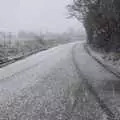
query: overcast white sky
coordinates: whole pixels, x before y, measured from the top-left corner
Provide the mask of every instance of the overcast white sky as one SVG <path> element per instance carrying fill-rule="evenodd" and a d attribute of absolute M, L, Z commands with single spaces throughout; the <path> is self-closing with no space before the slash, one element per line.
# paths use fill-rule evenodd
<path fill-rule="evenodd" d="M 10 31 L 29 30 L 32 31 L 41 31 L 58 32 L 62 32 L 67 30 L 67 29 L 72 27 L 76 29 L 82 27 L 80 23 L 76 20 L 68 19 L 66 19 L 68 13 L 66 9 L 66 5 L 68 4 L 70 0 L 0 0 L 0 32 L 1 30 Z"/>

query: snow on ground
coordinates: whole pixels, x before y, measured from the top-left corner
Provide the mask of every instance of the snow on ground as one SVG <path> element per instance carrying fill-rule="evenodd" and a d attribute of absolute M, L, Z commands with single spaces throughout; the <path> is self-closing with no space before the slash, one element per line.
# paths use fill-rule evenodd
<path fill-rule="evenodd" d="M 87 76 L 92 83 L 96 86 L 101 84 L 104 79 L 109 80 L 109 78 L 115 78 L 110 74 L 108 73 L 99 65 L 93 60 L 89 56 L 85 51 L 82 43 L 77 42 L 77 43 L 73 43 L 59 46 L 43 52 L 33 55 L 32 56 L 0 69 L 0 119 L 5 120 L 9 119 L 12 120 L 77 120 L 82 119 L 82 120 L 86 119 L 97 120 L 103 120 L 102 118 L 103 112 L 100 108 L 94 97 L 91 93 L 83 83 L 82 76 L 78 75 L 78 73 L 74 64 L 73 57 L 76 57 L 77 62 L 78 62 L 82 72 Z M 77 48 L 75 48 L 75 52 L 72 52 L 73 48 L 75 44 L 77 44 Z"/>
<path fill-rule="evenodd" d="M 94 56 L 104 64 L 109 67 L 109 68 L 117 73 L 120 72 L 120 56 L 117 55 L 119 54 L 111 53 L 106 54 L 108 53 L 103 53 L 97 52 L 93 50 L 89 47 L 88 48 L 89 50 L 92 54 Z M 115 56 L 116 54 L 116 58 Z"/>
<path fill-rule="evenodd" d="M 16 82 L 15 86 L 11 89 L 11 85 L 10 88 L 10 92 L 13 89 L 18 89 L 17 86 L 22 89 L 23 88 L 28 84 L 32 82 L 33 83 L 36 78 L 34 78 L 38 75 L 42 78 L 44 76 L 45 76 L 51 72 L 54 67 L 56 67 L 59 62 L 64 61 L 65 58 L 66 60 L 66 57 L 70 57 L 71 56 L 70 52 L 73 45 L 71 44 L 67 45 L 61 46 L 48 50 L 48 51 L 41 52 L 25 59 L 17 62 L 8 66 L 4 67 L 5 68 L 0 69 L 0 82 L 2 83 L 2 87 L 0 84 L 0 88 L 2 88 L 4 83 L 6 84 L 7 83 L 14 82 L 12 83 Z"/>
<path fill-rule="evenodd" d="M 78 76 L 75 70 L 71 57 L 72 57 L 71 53 L 72 47 L 75 44 L 68 44 L 70 45 L 65 45 L 54 48 L 47 51 L 42 52 L 10 65 L 5 67 L 0 70 L 0 119 L 5 120 L 9 119 L 12 120 L 40 120 L 58 120 L 62 119 L 62 120 L 66 119 L 67 116 L 70 116 L 68 112 L 70 108 L 66 109 L 66 106 L 71 107 L 67 104 L 70 103 L 72 104 L 73 99 L 72 96 L 69 100 L 69 90 L 73 84 L 75 84 L 79 82 Z"/>
<path fill-rule="evenodd" d="M 105 69 L 101 66 L 99 64 L 95 64 L 95 63 L 94 61 L 94 66 L 92 62 L 94 60 L 85 59 L 90 61 L 87 62 L 89 66 L 90 67 L 86 67 L 89 69 L 86 70 L 90 72 L 87 72 L 86 76 L 90 76 L 88 74 L 94 75 L 93 74 L 95 75 L 91 77 L 93 78 L 88 77 L 90 78 L 88 79 L 91 79 L 91 84 L 93 80 L 94 81 L 93 84 L 103 100 L 107 103 L 109 107 L 113 112 L 114 113 L 118 115 L 119 117 L 116 119 L 120 119 L 120 101 L 119 103 L 120 97 L 120 81 L 118 77 L 117 77 L 106 69 Z M 115 66 L 108 60 L 109 61 L 103 59 L 104 54 L 93 51 L 91 48 L 88 48 L 91 54 L 95 57 L 102 63 L 114 72 L 117 73 L 119 69 L 117 69 L 119 68 Z M 84 63 L 80 63 L 82 64 Z M 84 65 L 84 69 L 85 67 Z M 96 70 L 95 68 L 96 66 Z M 85 63 L 84 64 L 85 65 Z"/>
<path fill-rule="evenodd" d="M 73 62 L 72 48 L 76 43 L 72 43 L 70 44 L 64 45 L 42 52 L 10 65 L 5 67 L 0 70 L 0 119 L 5 120 L 9 119 L 10 120 L 66 120 L 71 120 L 88 119 L 101 120 L 101 113 L 97 103 L 86 87 L 82 83 L 82 79 L 79 77 Z M 81 51 L 77 51 L 79 53 L 83 52 L 82 48 Z M 89 93 L 86 97 L 85 93 Z M 79 45 L 83 44 L 77 43 Z"/>

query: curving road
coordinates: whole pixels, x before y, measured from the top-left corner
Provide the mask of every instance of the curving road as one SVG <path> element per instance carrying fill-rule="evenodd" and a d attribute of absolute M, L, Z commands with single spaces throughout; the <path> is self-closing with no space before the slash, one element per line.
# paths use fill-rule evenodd
<path fill-rule="evenodd" d="M 116 79 L 115 77 L 105 70 L 86 53 L 83 47 L 83 43 L 73 43 L 59 46 L 51 49 L 31 56 L 25 59 L 0 69 L 0 120 L 81 120 L 102 120 L 106 118 L 106 112 L 104 115 L 104 110 L 100 106 L 94 95 L 86 85 L 83 81 L 83 75 L 79 73 L 78 69 L 77 69 L 75 64 L 77 61 L 77 65 L 81 69 L 81 73 L 85 73 L 85 74 L 91 81 L 96 88 L 102 84 L 103 80 Z"/>

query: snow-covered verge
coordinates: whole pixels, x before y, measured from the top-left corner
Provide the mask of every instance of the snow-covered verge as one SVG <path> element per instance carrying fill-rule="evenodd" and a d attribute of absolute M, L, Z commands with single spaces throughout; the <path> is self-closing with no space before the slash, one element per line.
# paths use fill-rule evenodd
<path fill-rule="evenodd" d="M 119 53 L 115 53 L 111 52 L 110 53 L 100 52 L 94 51 L 92 48 L 87 45 L 87 47 L 91 54 L 95 57 L 105 65 L 109 67 L 109 68 L 117 73 L 119 73 L 120 71 L 120 54 Z"/>
<path fill-rule="evenodd" d="M 108 55 L 104 54 L 97 52 L 93 51 L 90 47 L 86 46 L 88 47 L 85 46 L 85 48 L 88 53 L 94 61 L 97 61 L 95 62 L 99 64 L 97 65 L 92 66 L 91 71 L 93 71 L 95 66 L 101 66 L 101 70 L 99 69 L 94 72 L 94 77 L 96 76 L 98 76 L 96 77 L 101 76 L 99 80 L 99 82 L 101 81 L 101 85 L 99 87 L 99 84 L 95 84 L 97 85 L 96 89 L 100 95 L 100 96 L 108 106 L 108 108 L 110 108 L 114 115 L 118 117 L 115 119 L 119 120 L 120 118 L 120 106 L 119 102 L 120 98 L 120 76 L 119 71 L 118 73 L 119 68 L 113 65 L 113 64 L 106 60 L 106 62 L 104 56 L 106 55 L 106 56 Z M 99 70 L 103 73 L 101 75 L 99 71 L 99 74 L 97 74 L 98 70 Z M 92 78 L 93 80 L 94 82 L 94 78 Z M 91 74 L 93 75 L 92 72 Z M 97 80 L 96 78 L 95 80 Z M 100 80 L 104 80 L 102 81 Z"/>

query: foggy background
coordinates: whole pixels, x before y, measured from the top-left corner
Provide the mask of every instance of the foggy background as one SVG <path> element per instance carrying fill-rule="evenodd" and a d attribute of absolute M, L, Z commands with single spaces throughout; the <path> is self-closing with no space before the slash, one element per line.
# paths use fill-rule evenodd
<path fill-rule="evenodd" d="M 71 42 L 85 40 L 86 33 L 85 35 L 83 24 L 74 19 L 69 19 L 67 18 L 69 15 L 68 11 L 66 7 L 70 2 L 72 0 L 0 0 L 0 64 L 12 59 L 17 58 L 17 59 L 26 56 L 42 51 L 61 44 L 65 44 Z"/>
<path fill-rule="evenodd" d="M 68 15 L 68 10 L 67 12 L 66 5 L 72 0 L 0 0 L 0 30 L 7 31 L 15 32 L 17 31 L 24 30 L 38 32 L 40 31 L 45 32 L 55 32 L 59 33 L 64 32 L 70 28 L 79 29 L 82 31 L 84 31 L 84 29 L 81 23 L 74 19 L 66 19 Z"/>

